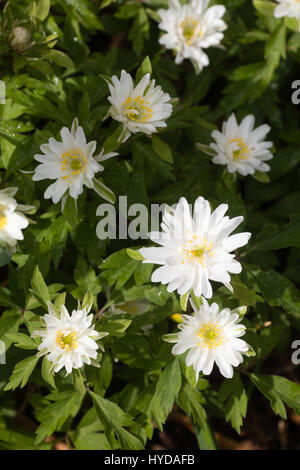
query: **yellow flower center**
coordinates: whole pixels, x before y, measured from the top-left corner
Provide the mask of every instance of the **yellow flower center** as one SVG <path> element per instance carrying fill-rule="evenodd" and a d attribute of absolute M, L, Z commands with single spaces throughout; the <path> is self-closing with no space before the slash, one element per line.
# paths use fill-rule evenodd
<path fill-rule="evenodd" d="M 245 143 L 242 138 L 238 138 L 240 139 L 232 139 L 231 138 L 230 143 L 237 143 L 239 148 L 236 150 L 232 152 L 232 156 L 235 161 L 242 160 L 247 160 L 249 156 L 250 150 L 248 146 Z"/>
<path fill-rule="evenodd" d="M 78 347 L 77 340 L 77 336 L 75 332 L 71 332 L 68 334 L 66 336 L 64 332 L 58 332 L 56 340 L 56 343 L 63 349 L 69 351 Z"/>
<path fill-rule="evenodd" d="M 213 248 L 213 244 L 209 242 L 205 237 L 201 239 L 194 234 L 188 242 L 189 243 L 184 243 L 182 247 L 182 251 L 184 258 L 181 264 L 185 264 L 186 260 L 188 262 L 194 261 L 198 263 L 203 266 L 205 266 L 206 260 L 206 254 L 213 258 L 214 254 L 212 248 Z"/>
<path fill-rule="evenodd" d="M 3 216 L 1 216 L 0 219 L 0 229 L 2 229 L 2 230 L 6 227 L 7 223 L 7 217 Z"/>
<path fill-rule="evenodd" d="M 210 324 L 203 324 L 200 330 L 197 335 L 202 341 L 198 343 L 198 345 L 203 347 L 203 348 L 207 347 L 209 349 L 215 349 L 224 343 L 224 337 L 222 336 L 222 332 L 221 328 L 217 325 L 213 323 L 208 323 Z"/>
<path fill-rule="evenodd" d="M 122 103 L 123 108 L 124 106 L 125 114 L 132 120 L 138 122 L 144 123 L 148 121 L 152 117 L 153 113 L 153 109 L 149 106 L 149 102 L 139 96 L 133 100 L 131 97 L 128 97 L 125 102 Z"/>
<path fill-rule="evenodd" d="M 62 154 L 62 162 L 61 169 L 67 174 L 62 177 L 62 179 L 66 180 L 70 179 L 70 176 L 79 174 L 84 173 L 86 166 L 86 158 L 83 150 L 75 148 L 67 151 Z"/>
<path fill-rule="evenodd" d="M 187 45 L 191 45 L 192 41 L 195 37 L 201 37 L 202 33 L 202 32 L 201 28 L 196 36 L 196 34 L 199 24 L 199 22 L 191 17 L 186 17 L 180 24 L 180 28 L 182 29 L 182 33 Z"/>

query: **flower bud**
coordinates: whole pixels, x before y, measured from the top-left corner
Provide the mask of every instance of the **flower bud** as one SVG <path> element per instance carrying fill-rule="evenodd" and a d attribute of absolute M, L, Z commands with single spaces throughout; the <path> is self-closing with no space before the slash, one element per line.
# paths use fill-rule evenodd
<path fill-rule="evenodd" d="M 10 45 L 13 50 L 18 53 L 23 53 L 27 50 L 29 45 L 31 41 L 31 34 L 29 29 L 21 26 L 17 26 L 12 29 L 12 31 L 10 37 Z"/>

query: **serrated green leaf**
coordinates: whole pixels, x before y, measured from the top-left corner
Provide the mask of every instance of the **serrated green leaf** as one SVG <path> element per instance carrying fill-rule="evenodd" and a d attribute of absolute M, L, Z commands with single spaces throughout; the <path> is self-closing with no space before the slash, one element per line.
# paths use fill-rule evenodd
<path fill-rule="evenodd" d="M 3 390 L 14 390 L 18 387 L 23 388 L 26 384 L 31 374 L 37 363 L 39 358 L 35 356 L 31 356 L 17 363 L 10 378 L 8 383 Z"/>
<path fill-rule="evenodd" d="M 133 425 L 133 418 L 126 413 L 116 404 L 104 398 L 97 394 L 90 392 L 95 407 L 100 420 L 103 426 L 106 437 L 113 449 L 115 446 L 115 436 L 118 438 L 120 449 L 129 450 L 139 450 L 143 449 L 143 445 L 139 439 L 124 428 Z"/>
<path fill-rule="evenodd" d="M 246 416 L 247 410 L 247 395 L 242 381 L 241 381 L 239 373 L 235 372 L 233 379 L 226 379 L 222 384 L 219 391 L 219 401 L 223 404 L 225 413 L 225 417 L 226 421 L 230 421 L 232 425 L 236 432 L 240 434 L 240 429 L 243 423 L 243 418 L 247 417 Z"/>
<path fill-rule="evenodd" d="M 47 303 L 51 301 L 50 297 L 49 292 L 39 268 L 37 264 L 34 269 L 32 280 L 31 279 L 32 292 L 37 299 L 48 312 L 48 308 Z"/>
<path fill-rule="evenodd" d="M 41 372 L 43 378 L 52 388 L 56 389 L 56 388 L 53 371 L 53 363 L 48 360 L 46 356 L 43 358 Z"/>

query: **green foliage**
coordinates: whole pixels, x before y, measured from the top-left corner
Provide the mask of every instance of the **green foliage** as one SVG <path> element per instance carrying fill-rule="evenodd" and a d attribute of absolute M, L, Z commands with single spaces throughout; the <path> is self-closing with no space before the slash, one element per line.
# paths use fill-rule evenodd
<path fill-rule="evenodd" d="M 250 377 L 253 383 L 270 401 L 271 406 L 275 413 L 282 417 L 284 419 L 286 419 L 286 410 L 284 404 L 295 410 L 299 415 L 299 403 L 300 389 L 299 385 L 288 380 L 283 377 L 273 375 L 269 376 L 251 374 Z"/>
<path fill-rule="evenodd" d="M 53 392 L 46 397 L 46 406 L 39 410 L 37 417 L 41 424 L 39 426 L 37 430 L 35 443 L 38 444 L 46 437 L 51 435 L 56 430 L 60 430 L 66 421 L 70 416 L 73 417 L 77 414 L 81 403 L 81 398 L 77 391 L 69 390 L 58 392 Z"/>
<path fill-rule="evenodd" d="M 9 381 L 4 390 L 15 390 L 19 385 L 22 389 L 25 386 L 32 372 L 38 361 L 38 358 L 35 356 L 30 356 L 22 361 L 18 362 L 14 369 Z"/>
<path fill-rule="evenodd" d="M 295 18 L 274 18 L 276 3 L 269 0 L 238 0 L 225 2 L 227 11 L 223 48 L 206 48 L 210 64 L 197 76 L 189 60 L 176 64 L 172 53 L 161 46 L 158 9 L 167 7 L 167 0 L 138 1 L 124 0 L 35 0 L 9 0 L 0 12 L 0 79 L 5 85 L 5 102 L 0 96 L 0 189 L 16 188 L 17 210 L 26 213 L 29 224 L 13 249 L 0 242 L 1 283 L 0 292 L 0 449 L 51 449 L 56 441 L 62 439 L 68 446 L 79 450 L 142 449 L 149 445 L 155 426 L 161 432 L 174 406 L 187 415 L 201 449 L 216 449 L 212 424 L 239 434 L 244 430 L 246 416 L 258 393 L 279 418 L 288 419 L 289 407 L 300 416 L 300 389 L 288 367 L 279 372 L 278 364 L 291 362 L 291 339 L 300 335 L 300 244 L 299 135 L 298 108 L 291 102 L 292 86 L 299 62 L 300 36 Z M 235 252 L 243 271 L 231 277 L 231 290 L 214 282 L 212 301 L 239 314 L 246 327 L 245 339 L 251 345 L 244 361 L 236 370 L 232 379 L 224 379 L 214 367 L 213 376 L 196 378 L 193 368 L 186 365 L 186 355 L 173 356 L 172 344 L 177 338 L 183 313 L 191 314 L 190 298 L 198 309 L 203 301 L 190 292 L 182 296 L 168 292 L 167 287 L 151 281 L 154 265 L 144 263 L 140 248 L 147 245 L 146 233 L 151 230 L 150 219 L 143 229 L 143 238 L 135 240 L 118 236 L 120 222 L 128 227 L 134 221 L 132 215 L 124 214 L 118 197 L 126 195 L 128 205 L 175 204 L 182 195 L 192 204 L 199 195 L 205 197 L 213 208 L 228 203 L 228 216 L 244 216 L 243 229 L 252 233 L 249 244 Z M 102 162 L 104 170 L 93 178 L 93 188 L 85 188 L 76 201 L 66 192 L 61 202 L 55 204 L 44 198 L 47 182 L 31 180 L 38 162 L 33 158 L 50 139 L 59 140 L 62 127 L 70 128 L 75 117 L 83 128 L 87 142 L 97 141 L 96 154 L 118 152 L 116 157 Z M 173 113 L 164 126 L 150 136 L 138 133 L 121 143 L 123 125 L 109 117 L 108 85 L 113 75 L 119 76 L 123 68 L 138 82 L 148 73 L 171 98 Z M 64 369 L 55 374 L 48 356 L 36 357 L 41 340 L 30 335 L 45 328 L 43 317 L 50 307 L 58 316 L 63 304 L 71 312 L 79 308 L 89 310 L 100 339 L 97 359 L 66 376 Z M 274 144 L 270 173 L 260 172 L 244 177 L 230 173 L 211 161 L 216 153 L 211 147 L 211 133 L 223 125 L 233 111 L 239 120 L 252 113 L 258 125 L 267 123 L 272 127 L 268 137 Z M 104 203 L 112 204 L 116 217 L 116 237 L 104 240 L 97 238 L 96 229 L 100 217 L 97 208 Z M 30 423 L 28 431 L 23 430 L 23 423 Z M 4 351 L 6 364 L 1 362 Z"/>
<path fill-rule="evenodd" d="M 247 412 L 247 395 L 242 382 L 238 373 L 236 373 L 232 379 L 228 379 L 224 381 L 219 391 L 219 399 L 221 403 L 225 403 L 225 415 L 226 421 L 230 421 L 235 430 L 239 433 L 242 425 Z"/>
<path fill-rule="evenodd" d="M 116 445 L 115 435 L 117 436 L 121 449 L 134 450 L 142 449 L 143 447 L 139 439 L 123 428 L 133 425 L 133 419 L 116 404 L 103 398 L 95 393 L 91 392 L 91 396 L 98 416 L 103 425 L 106 437 L 113 449 Z"/>

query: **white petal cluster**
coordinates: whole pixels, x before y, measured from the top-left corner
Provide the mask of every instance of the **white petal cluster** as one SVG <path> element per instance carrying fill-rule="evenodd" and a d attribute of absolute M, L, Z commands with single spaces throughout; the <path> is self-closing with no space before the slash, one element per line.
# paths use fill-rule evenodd
<path fill-rule="evenodd" d="M 22 229 L 25 229 L 29 223 L 26 217 L 21 213 L 23 206 L 18 205 L 16 201 L 13 196 L 15 195 L 19 188 L 7 188 L 0 191 L 0 245 L 8 245 L 14 248 L 18 240 L 23 240 Z"/>
<path fill-rule="evenodd" d="M 43 317 L 45 322 L 45 329 L 37 330 L 32 333 L 32 337 L 41 337 L 42 341 L 38 348 L 39 352 L 39 356 L 47 355 L 47 359 L 52 363 L 52 368 L 55 373 L 65 367 L 67 374 L 71 373 L 72 369 L 76 369 L 80 368 L 85 364 L 91 365 L 97 358 L 97 351 L 98 347 L 97 340 L 107 335 L 109 333 L 98 333 L 92 324 L 93 315 L 88 313 L 89 309 L 83 309 L 73 310 L 71 316 L 68 312 L 65 306 L 62 305 L 59 316 L 49 301 L 48 306 L 48 313 Z"/>
<path fill-rule="evenodd" d="M 186 366 L 193 366 L 197 380 L 200 372 L 207 376 L 211 373 L 215 362 L 220 372 L 225 378 L 232 378 L 234 373 L 233 369 L 243 362 L 243 358 L 242 354 L 247 352 L 250 346 L 244 341 L 239 338 L 245 334 L 245 326 L 239 323 L 241 318 L 239 314 L 227 308 L 219 311 L 219 307 L 215 302 L 209 306 L 204 298 L 203 302 L 198 311 L 194 305 L 195 313 L 192 315 L 182 315 L 183 323 L 179 325 L 180 331 L 177 336 L 176 344 L 172 349 L 172 354 L 179 355 L 188 351 L 186 358 Z"/>
<path fill-rule="evenodd" d="M 166 127 L 165 121 L 172 113 L 173 108 L 171 103 L 169 94 L 163 92 L 160 86 L 156 86 L 155 81 L 150 79 L 150 74 L 146 74 L 135 87 L 132 77 L 122 69 L 120 79 L 116 76 L 112 76 L 111 83 L 108 83 L 110 94 L 108 99 L 111 104 L 109 113 L 113 119 L 123 123 L 123 131 L 119 140 L 123 142 L 127 140 L 131 134 L 142 132 L 147 134 L 151 134 L 157 132 L 157 128 Z"/>
<path fill-rule="evenodd" d="M 273 158 L 273 154 L 269 151 L 273 146 L 273 142 L 264 140 L 271 129 L 268 125 L 262 125 L 254 129 L 255 123 L 255 119 L 253 115 L 249 115 L 244 118 L 239 126 L 236 117 L 233 113 L 228 120 L 224 122 L 222 132 L 217 131 L 213 131 L 211 135 L 215 142 L 209 145 L 217 154 L 213 158 L 213 163 L 221 165 L 226 165 L 229 173 L 239 173 L 242 175 L 254 174 L 256 171 L 261 172 L 269 172 L 270 166 L 265 162 Z"/>
<path fill-rule="evenodd" d="M 175 63 L 179 64 L 185 59 L 191 59 L 197 73 L 201 72 L 203 68 L 209 64 L 209 59 L 204 50 L 210 47 L 219 45 L 224 36 L 223 31 L 227 29 L 226 23 L 221 19 L 225 13 L 226 9 L 223 5 L 216 5 L 209 8 L 209 0 L 192 0 L 188 3 L 182 6 L 178 0 L 169 0 L 169 10 L 162 9 L 158 10 L 161 20 L 158 27 L 167 33 L 162 35 L 159 42 L 167 48 L 175 51 L 176 55 Z"/>
<path fill-rule="evenodd" d="M 274 16 L 277 18 L 288 17 L 292 18 L 296 18 L 299 22 L 299 32 L 300 30 L 300 1 L 298 0 L 275 0 L 280 4 L 275 8 L 274 12 Z"/>
<path fill-rule="evenodd" d="M 49 186 L 45 192 L 44 197 L 48 199 L 52 198 L 53 203 L 57 203 L 63 196 L 68 191 L 71 197 L 75 199 L 83 192 L 83 186 L 86 185 L 89 189 L 94 187 L 93 179 L 95 174 L 104 169 L 100 162 L 118 154 L 115 153 L 103 154 L 103 152 L 97 156 L 93 156 L 96 148 L 96 141 L 87 142 L 82 127 L 78 126 L 77 119 L 75 119 L 72 126 L 71 131 L 64 126 L 61 130 L 62 143 L 51 137 L 48 143 L 41 146 L 41 150 L 44 154 L 38 154 L 33 157 L 41 164 L 36 167 L 32 180 L 37 181 L 45 179 L 57 180 Z"/>
<path fill-rule="evenodd" d="M 209 202 L 199 196 L 194 205 L 193 217 L 185 197 L 181 198 L 175 209 L 165 211 L 161 227 L 163 232 L 153 232 L 149 234 L 150 240 L 162 246 L 158 247 L 141 248 L 140 252 L 144 258 L 144 263 L 152 263 L 162 265 L 152 273 L 152 281 L 167 284 L 169 293 L 177 290 L 179 294 L 183 295 L 192 290 L 197 297 L 202 295 L 207 298 L 212 298 L 212 289 L 210 281 L 221 282 L 230 288 L 230 273 L 240 273 L 242 268 L 239 262 L 235 260 L 234 250 L 247 244 L 251 234 L 246 232 L 233 235 L 230 235 L 243 220 L 242 216 L 231 219 L 225 215 L 228 209 L 227 204 L 221 204 L 212 214 Z"/>

